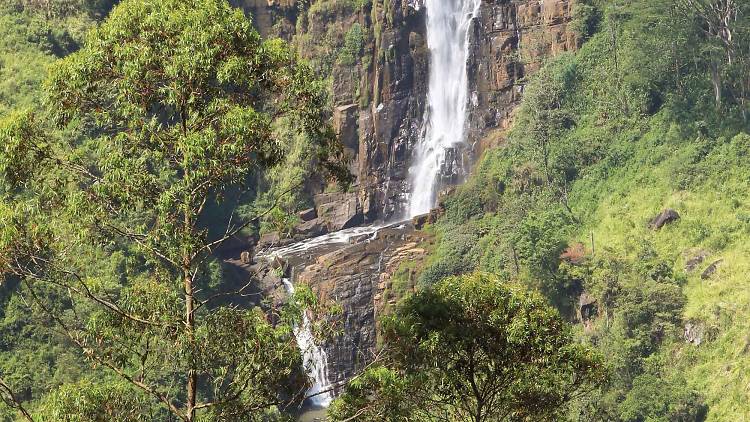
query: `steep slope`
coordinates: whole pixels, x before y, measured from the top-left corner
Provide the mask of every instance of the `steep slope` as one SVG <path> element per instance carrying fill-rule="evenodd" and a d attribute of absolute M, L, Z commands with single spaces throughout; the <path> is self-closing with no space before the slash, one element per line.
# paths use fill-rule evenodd
<path fill-rule="evenodd" d="M 676 15 L 669 2 L 634 2 L 627 7 L 598 2 L 582 9 L 574 26 L 584 34 L 594 34 L 576 54 L 565 54 L 545 64 L 525 88 L 523 104 L 510 131 L 490 134 L 487 144 L 500 142 L 503 147 L 487 150 L 467 184 L 445 199 L 446 215 L 434 228 L 439 243 L 422 272 L 419 281 L 427 286 L 446 276 L 480 270 L 522 280 L 540 289 L 559 310 L 578 326 L 581 340 L 596 345 L 606 356 L 611 372 L 609 383 L 578 403 L 571 416 L 579 420 L 744 420 L 749 418 L 747 369 L 750 361 L 747 337 L 749 297 L 746 292 L 748 192 L 750 177 L 744 164 L 750 147 L 743 87 L 748 83 L 748 54 L 731 65 L 724 61 L 723 93 L 734 98 L 717 104 L 711 75 L 712 57 L 704 52 L 716 41 L 704 36 L 690 14 Z M 744 14 L 734 33 L 747 38 L 748 16 Z"/>

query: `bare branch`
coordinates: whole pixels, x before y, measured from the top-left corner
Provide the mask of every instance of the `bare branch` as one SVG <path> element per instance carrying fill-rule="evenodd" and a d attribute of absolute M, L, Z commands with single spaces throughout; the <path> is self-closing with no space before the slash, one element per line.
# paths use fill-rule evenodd
<path fill-rule="evenodd" d="M 16 396 L 10 386 L 0 377 L 0 398 L 8 405 L 12 408 L 16 410 L 29 422 L 34 422 L 34 420 L 29 412 L 25 408 L 20 401 Z"/>
<path fill-rule="evenodd" d="M 228 228 L 227 232 L 222 237 L 203 246 L 196 251 L 191 258 L 192 261 L 201 253 L 207 250 L 210 254 L 215 247 L 219 246 L 242 231 L 253 223 L 258 221 L 265 216 L 271 213 L 278 205 L 283 197 L 294 190 L 303 185 L 299 182 L 277 196 L 272 205 L 264 211 L 246 222 L 231 230 Z"/>

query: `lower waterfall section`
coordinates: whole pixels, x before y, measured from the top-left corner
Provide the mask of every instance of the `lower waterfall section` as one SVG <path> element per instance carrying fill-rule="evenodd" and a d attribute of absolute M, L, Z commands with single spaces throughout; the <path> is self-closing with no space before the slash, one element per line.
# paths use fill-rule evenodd
<path fill-rule="evenodd" d="M 481 0 L 426 0 L 427 14 L 427 42 L 430 53 L 429 83 L 423 133 L 414 150 L 409 175 L 411 185 L 408 209 L 408 215 L 412 217 L 427 213 L 434 207 L 441 183 L 439 175 L 443 172 L 457 173 L 462 168 L 460 154 L 449 154 L 454 147 L 465 142 L 466 121 L 469 95 L 467 64 L 469 48 L 469 30 L 481 4 Z M 448 155 L 453 163 L 447 163 Z"/>
<path fill-rule="evenodd" d="M 303 311 L 302 322 L 301 326 L 294 327 L 294 334 L 303 357 L 304 368 L 306 372 L 312 376 L 313 384 L 306 394 L 311 405 L 318 408 L 328 407 L 333 399 L 330 384 L 327 373 L 328 369 L 328 357 L 324 349 L 320 347 L 315 343 L 311 328 L 311 323 L 306 312 Z M 295 288 L 289 278 L 283 278 L 282 281 L 286 291 L 291 297 L 295 292 Z"/>
<path fill-rule="evenodd" d="M 406 261 L 418 263 L 426 257 L 427 251 L 422 245 L 432 239 L 424 233 L 416 231 L 411 221 L 385 226 L 371 226 L 349 229 L 333 234 L 275 248 L 258 251 L 254 264 L 244 264 L 237 259 L 232 262 L 244 272 L 257 278 L 259 289 L 276 307 L 285 302 L 295 291 L 296 286 L 309 286 L 322 303 L 335 303 L 342 311 L 329 316 L 329 321 L 335 328 L 335 335 L 316 344 L 312 332 L 313 317 L 308 313 L 302 316 L 298 326 L 294 327 L 294 334 L 302 354 L 305 372 L 309 375 L 312 386 L 305 394 L 310 398 L 303 407 L 302 420 L 314 420 L 323 416 L 322 412 L 350 379 L 363 371 L 377 356 L 377 318 L 386 309 L 395 305 L 393 289 L 413 289 L 416 277 L 402 275 L 397 288 L 394 284 L 394 276 Z"/>

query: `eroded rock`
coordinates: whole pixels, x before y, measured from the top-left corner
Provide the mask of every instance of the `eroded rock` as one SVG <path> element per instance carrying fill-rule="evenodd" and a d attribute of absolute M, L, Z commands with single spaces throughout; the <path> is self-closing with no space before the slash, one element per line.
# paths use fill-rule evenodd
<path fill-rule="evenodd" d="M 678 212 L 672 209 L 667 209 L 649 221 L 648 227 L 653 230 L 659 230 L 666 225 L 676 221 L 681 217 Z"/>
<path fill-rule="evenodd" d="M 577 313 L 579 320 L 583 323 L 586 328 L 589 328 L 593 320 L 598 313 L 598 306 L 596 298 L 589 294 L 585 292 L 580 295 L 577 309 Z"/>
<path fill-rule="evenodd" d="M 302 222 L 308 222 L 317 218 L 318 217 L 317 212 L 315 208 L 309 208 L 311 209 L 304 210 L 298 213 L 298 216 Z"/>
<path fill-rule="evenodd" d="M 721 259 L 719 259 L 710 264 L 703 272 L 701 275 L 701 280 L 706 280 L 712 277 L 716 272 L 718 268 L 718 266 L 724 261 Z"/>
<path fill-rule="evenodd" d="M 686 342 L 692 344 L 696 346 L 700 345 L 704 340 L 706 329 L 705 324 L 701 322 L 690 321 L 685 324 L 684 331 L 684 338 Z"/>
<path fill-rule="evenodd" d="M 428 213 L 414 217 L 410 220 L 416 230 L 421 230 L 428 224 L 435 224 L 444 213 L 444 209 L 440 208 L 435 208 Z"/>
<path fill-rule="evenodd" d="M 294 231 L 296 238 L 307 238 L 319 236 L 323 235 L 328 233 L 328 228 L 326 224 L 318 218 L 305 222 L 295 227 Z"/>
<path fill-rule="evenodd" d="M 687 260 L 685 266 L 685 270 L 688 272 L 692 272 L 705 261 L 709 254 L 705 250 L 700 250 L 695 252 L 692 257 Z"/>
<path fill-rule="evenodd" d="M 364 222 L 364 217 L 356 193 L 352 192 L 350 193 L 327 193 L 316 195 L 314 199 L 316 206 L 319 221 L 326 226 L 329 232 L 333 232 L 357 226 Z"/>
<path fill-rule="evenodd" d="M 423 235 L 415 234 L 410 230 L 382 229 L 377 235 L 359 239 L 357 243 L 344 246 L 319 256 L 310 264 L 299 270 L 294 283 L 310 285 L 322 302 L 333 301 L 342 307 L 342 313 L 336 317 L 340 324 L 341 334 L 327 343 L 325 349 L 328 355 L 329 371 L 329 379 L 335 384 L 346 380 L 355 375 L 374 358 L 377 344 L 377 316 L 385 304 L 394 300 L 385 293 L 391 288 L 390 279 L 405 260 L 415 261 L 426 257 L 426 250 L 417 246 L 424 239 Z"/>
<path fill-rule="evenodd" d="M 270 232 L 262 235 L 259 240 L 257 246 L 260 249 L 269 249 L 280 244 L 281 240 L 280 236 L 278 232 Z"/>

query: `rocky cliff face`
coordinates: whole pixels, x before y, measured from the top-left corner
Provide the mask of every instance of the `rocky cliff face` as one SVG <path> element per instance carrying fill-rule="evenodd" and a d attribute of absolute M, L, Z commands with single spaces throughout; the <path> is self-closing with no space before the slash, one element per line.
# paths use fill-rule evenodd
<path fill-rule="evenodd" d="M 420 135 L 427 91 L 429 54 L 426 43 L 424 9 L 417 9 L 406 0 L 398 0 L 390 3 L 390 8 L 377 9 L 378 22 L 383 22 L 385 27 L 380 34 L 376 34 L 371 80 L 372 101 L 360 111 L 359 128 L 358 179 L 360 183 L 360 190 L 367 212 L 374 217 L 391 218 L 401 210 L 408 190 L 407 181 L 412 147 Z"/>
<path fill-rule="evenodd" d="M 468 64 L 472 94 L 469 121 L 469 141 L 473 143 L 475 153 L 481 152 L 484 148 L 494 146 L 491 142 L 497 138 L 484 139 L 489 131 L 508 129 L 512 120 L 512 116 L 522 97 L 526 78 L 538 70 L 545 59 L 566 51 L 577 49 L 578 42 L 575 35 L 569 28 L 574 0 L 483 0 L 479 18 L 472 35 L 471 54 Z"/>
<path fill-rule="evenodd" d="M 420 0 L 377 0 L 373 3 L 350 0 L 318 0 L 304 8 L 292 0 L 282 3 L 271 1 L 266 4 L 270 21 L 261 14 L 256 22 L 265 34 L 275 34 L 292 40 L 301 54 L 311 60 L 323 75 L 330 76 L 334 113 L 334 125 L 351 160 L 350 169 L 358 177 L 355 189 L 350 193 L 318 194 L 300 235 L 304 237 L 398 216 L 406 201 L 408 174 L 413 148 L 421 136 L 428 84 L 429 54 L 425 33 L 426 11 Z M 467 169 L 482 150 L 498 144 L 523 94 L 524 80 L 538 69 L 545 58 L 577 47 L 577 39 L 569 29 L 574 0 L 484 0 L 470 33 L 469 79 L 471 95 L 468 120 L 468 147 L 453 152 L 452 162 L 463 162 Z M 329 378 L 334 383 L 348 379 L 369 362 L 375 354 L 377 314 L 389 306 L 392 277 L 404 260 L 418 262 L 427 254 L 418 245 L 421 234 L 401 230 L 384 230 L 374 239 L 364 240 L 318 257 L 309 257 L 310 261 L 300 267 L 294 282 L 309 284 L 324 299 L 334 300 L 344 308 L 341 317 L 343 333 L 325 347 L 329 356 Z M 262 0 L 244 0 L 245 7 L 263 8 Z"/>
<path fill-rule="evenodd" d="M 423 259 L 426 255 L 426 250 L 418 246 L 425 241 L 426 236 L 409 228 L 391 228 L 379 231 L 374 238 L 362 239 L 348 246 L 318 257 L 314 263 L 305 267 L 295 277 L 295 283 L 309 285 L 322 301 L 329 301 L 340 305 L 342 312 L 335 317 L 340 334 L 325 344 L 329 364 L 328 371 L 329 379 L 334 386 L 341 387 L 343 383 L 358 373 L 375 358 L 377 351 L 377 316 L 386 306 L 395 304 L 390 294 L 393 276 L 406 260 L 413 262 Z M 414 287 L 407 277 L 405 289 Z"/>
<path fill-rule="evenodd" d="M 426 11 L 422 0 L 380 0 L 360 2 L 352 0 L 316 0 L 307 8 L 292 0 L 234 0 L 256 16 L 255 22 L 265 35 L 277 35 L 291 40 L 303 56 L 313 61 L 324 76 L 330 76 L 334 113 L 334 124 L 351 160 L 350 169 L 358 177 L 355 189 L 347 200 L 355 200 L 365 222 L 396 217 L 403 208 L 408 190 L 408 170 L 414 145 L 421 137 L 429 70 L 429 51 L 426 41 Z M 483 149 L 497 143 L 497 136 L 487 137 L 488 133 L 508 128 L 523 93 L 524 80 L 538 69 L 545 58 L 576 48 L 578 40 L 569 28 L 574 0 L 484 0 L 470 33 L 469 73 L 471 100 L 468 124 L 469 148 L 454 152 L 450 161 L 461 162 L 468 168 Z M 461 181 L 454 177 L 445 182 Z"/>
<path fill-rule="evenodd" d="M 356 24 L 365 29 L 367 43 L 358 59 L 352 64 L 336 62 L 332 65 L 332 87 L 335 104 L 335 126 L 352 160 L 351 170 L 357 177 L 356 201 L 366 220 L 387 219 L 398 215 L 403 208 L 408 190 L 408 170 L 414 145 L 421 137 L 429 69 L 429 50 L 426 44 L 426 10 L 420 0 L 396 0 L 371 3 L 347 16 L 337 15 L 343 33 Z M 492 141 L 483 141 L 488 133 L 508 128 L 523 93 L 524 78 L 534 73 L 545 58 L 576 48 L 577 41 L 569 26 L 572 16 L 573 0 L 485 0 L 471 30 L 469 68 L 471 100 L 468 127 L 469 146 L 463 150 L 448 152 L 454 155 L 448 162 L 462 162 L 468 168 L 485 147 L 494 146 Z M 324 39 L 322 31 L 326 26 L 325 22 L 313 19 L 307 29 L 317 39 Z M 453 177 L 444 181 L 454 183 L 461 180 Z"/>

